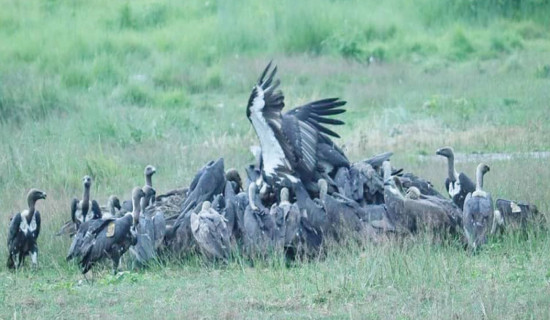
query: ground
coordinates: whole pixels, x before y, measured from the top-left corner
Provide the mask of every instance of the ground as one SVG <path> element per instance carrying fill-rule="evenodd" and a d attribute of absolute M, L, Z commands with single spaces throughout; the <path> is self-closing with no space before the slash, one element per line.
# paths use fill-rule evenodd
<path fill-rule="evenodd" d="M 505 2 L 477 1 L 478 7 L 461 7 L 467 0 L 443 10 L 447 2 L 417 1 L 417 8 L 398 0 L 378 4 L 374 1 L 305 1 L 298 6 L 289 1 L 242 2 L 170 2 L 160 5 L 141 0 L 124 3 L 105 1 L 37 1 L 15 2 L 3 0 L 0 5 L 0 58 L 0 92 L 0 222 L 0 242 L 5 244 L 9 216 L 24 208 L 26 191 L 32 187 L 45 189 L 49 199 L 38 204 L 44 226 L 39 241 L 39 271 L 25 267 L 16 274 L 5 269 L 6 250 L 0 250 L 0 319 L 23 318 L 192 318 L 352 318 L 397 319 L 550 318 L 550 237 L 546 231 L 530 231 L 527 239 L 515 234 L 491 239 L 489 246 L 474 256 L 457 244 L 435 245 L 423 238 L 393 241 L 359 247 L 351 244 L 328 249 L 325 258 L 286 266 L 280 257 L 252 265 L 239 257 L 226 266 L 211 265 L 198 259 L 170 262 L 137 272 L 124 263 L 124 273 L 112 277 L 107 265 L 85 279 L 74 264 L 63 260 L 71 239 L 53 236 L 68 217 L 71 198 L 82 196 L 81 178 L 87 174 L 93 176 L 92 196 L 103 205 L 111 193 L 129 200 L 132 187 L 143 184 L 142 170 L 149 163 L 159 169 L 153 180 L 159 191 L 188 185 L 196 170 L 209 160 L 224 156 L 226 166 L 242 170 L 253 159 L 248 147 L 259 143 L 244 113 L 251 87 L 270 59 L 278 65 L 287 108 L 320 98 L 337 96 L 348 101 L 338 142 L 354 162 L 384 151 L 394 151 L 393 165 L 429 179 L 442 192 L 446 172 L 444 160 L 433 156 L 437 148 L 450 144 L 459 153 L 514 153 L 514 158 L 487 157 L 486 189 L 496 198 L 516 199 L 535 203 L 545 215 L 548 211 L 548 158 L 534 158 L 529 152 L 550 150 L 550 67 L 547 5 L 525 0 L 522 8 L 508 8 Z M 457 164 L 457 168 L 472 176 L 481 156 Z"/>

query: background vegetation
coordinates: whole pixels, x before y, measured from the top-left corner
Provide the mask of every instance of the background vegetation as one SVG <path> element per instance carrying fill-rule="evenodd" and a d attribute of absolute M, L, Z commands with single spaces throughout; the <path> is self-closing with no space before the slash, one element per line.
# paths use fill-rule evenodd
<path fill-rule="evenodd" d="M 258 318 L 319 317 L 356 318 L 548 318 L 550 299 L 550 239 L 544 231 L 523 240 L 513 235 L 495 241 L 479 255 L 471 256 L 456 246 L 434 247 L 422 239 L 330 251 L 326 259 L 286 268 L 279 258 L 252 268 L 240 259 L 226 267 L 204 265 L 201 261 L 188 261 L 112 277 L 101 271 L 93 284 L 83 283 L 75 265 L 65 263 L 64 256 L 70 240 L 52 236 L 69 216 L 69 200 L 81 194 L 81 177 L 88 173 L 94 177 L 93 196 L 103 204 L 111 193 L 128 199 L 132 186 L 143 184 L 142 168 L 150 162 L 158 167 L 155 183 L 160 191 L 187 185 L 197 169 L 206 161 L 223 156 L 227 166 L 241 169 L 253 159 L 247 147 L 258 142 L 244 112 L 249 93 L 262 68 L 272 59 L 278 64 L 288 107 L 322 97 L 339 96 L 349 101 L 340 143 L 353 161 L 387 150 L 395 151 L 394 163 L 427 178 L 442 188 L 445 173 L 443 160 L 428 158 L 438 146 L 449 145 L 464 153 L 549 151 L 550 147 L 550 58 L 550 2 L 546 0 L 396 0 L 212 1 L 130 1 L 0 0 L 0 222 L 0 242 L 5 243 L 9 217 L 25 206 L 25 192 L 33 186 L 47 190 L 48 200 L 40 204 L 44 227 L 39 241 L 41 269 L 36 274 L 26 269 L 15 275 L 0 267 L 0 318 L 132 317 L 137 318 Z M 492 169 L 487 178 L 487 189 L 496 197 L 528 200 L 548 213 L 548 159 L 488 160 Z M 476 163 L 468 160 L 458 167 L 472 176 Z M 6 259 L 6 250 L 0 250 L 0 262 Z"/>

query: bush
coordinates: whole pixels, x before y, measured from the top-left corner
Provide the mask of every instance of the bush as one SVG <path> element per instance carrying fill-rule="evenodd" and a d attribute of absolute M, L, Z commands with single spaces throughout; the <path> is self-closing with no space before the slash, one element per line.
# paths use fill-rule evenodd
<path fill-rule="evenodd" d="M 466 36 L 461 29 L 457 29 L 452 36 L 451 41 L 451 58 L 458 60 L 464 60 L 470 56 L 471 54 L 475 52 L 474 46 Z"/>

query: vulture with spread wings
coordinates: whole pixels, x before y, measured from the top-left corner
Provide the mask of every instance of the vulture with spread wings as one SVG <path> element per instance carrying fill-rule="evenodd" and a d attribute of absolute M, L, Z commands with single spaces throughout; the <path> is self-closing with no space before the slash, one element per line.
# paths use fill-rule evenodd
<path fill-rule="evenodd" d="M 284 95 L 278 88 L 280 80 L 274 79 L 277 70 L 270 62 L 261 75 L 250 96 L 247 108 L 247 115 L 260 141 L 261 149 L 261 168 L 263 180 L 270 185 L 279 184 L 284 178 L 293 183 L 301 180 L 309 190 L 315 189 L 318 178 L 324 178 L 332 182 L 331 176 L 335 169 L 344 166 L 349 167 L 349 161 L 341 149 L 334 144 L 329 137 L 340 137 L 337 133 L 329 129 L 326 125 L 343 125 L 343 121 L 328 117 L 346 112 L 342 106 L 347 102 L 334 98 L 324 99 L 312 102 L 289 111 L 283 114 L 284 102 Z"/>

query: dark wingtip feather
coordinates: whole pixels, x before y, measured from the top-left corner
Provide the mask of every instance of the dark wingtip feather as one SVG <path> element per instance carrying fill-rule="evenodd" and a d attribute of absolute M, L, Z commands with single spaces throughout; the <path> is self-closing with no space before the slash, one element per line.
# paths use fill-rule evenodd
<path fill-rule="evenodd" d="M 319 123 L 321 123 L 335 125 L 342 125 L 346 123 L 342 120 L 323 117 L 317 115 L 313 115 L 310 117 Z"/>
<path fill-rule="evenodd" d="M 260 84 L 264 81 L 263 80 L 271 67 L 273 60 L 270 60 L 270 61 L 263 71 L 258 80 L 258 84 Z"/>
<path fill-rule="evenodd" d="M 340 138 L 340 136 L 335 132 L 321 125 L 317 124 L 315 126 L 319 131 L 323 133 L 331 136 L 336 138 Z"/>
<path fill-rule="evenodd" d="M 323 116 L 328 116 L 341 114 L 346 112 L 346 109 L 326 109 L 328 110 L 323 110 L 319 111 L 317 110 L 314 112 L 318 115 Z"/>

